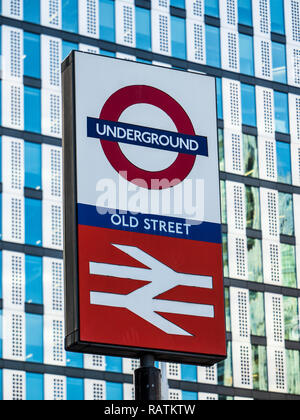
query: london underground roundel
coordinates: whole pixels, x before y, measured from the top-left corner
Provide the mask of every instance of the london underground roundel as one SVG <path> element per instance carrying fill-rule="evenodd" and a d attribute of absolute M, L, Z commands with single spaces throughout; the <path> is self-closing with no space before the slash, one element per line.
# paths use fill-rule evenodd
<path fill-rule="evenodd" d="M 144 353 L 151 353 L 159 360 L 210 365 L 224 359 L 226 355 L 220 202 L 217 137 L 215 79 L 206 76 L 77 52 L 73 52 L 63 64 L 65 209 L 66 350 L 138 358 Z"/>

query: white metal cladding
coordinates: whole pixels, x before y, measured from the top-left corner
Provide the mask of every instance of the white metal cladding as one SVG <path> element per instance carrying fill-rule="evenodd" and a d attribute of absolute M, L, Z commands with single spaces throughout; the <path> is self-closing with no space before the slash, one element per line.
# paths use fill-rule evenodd
<path fill-rule="evenodd" d="M 218 394 L 206 393 L 198 393 L 198 400 L 205 401 L 212 401 L 220 399 L 218 398 Z"/>
<path fill-rule="evenodd" d="M 2 216 L 3 226 L 2 239 L 5 241 L 17 243 L 24 243 L 25 239 L 24 216 L 24 197 L 19 195 L 13 195 L 4 193 L 2 196 Z"/>
<path fill-rule="evenodd" d="M 22 401 L 26 399 L 26 374 L 24 371 L 3 369 L 2 374 L 3 372 L 3 384 L 6 384 L 3 388 L 3 401 Z"/>
<path fill-rule="evenodd" d="M 300 45 L 300 0 L 285 0 L 285 21 L 286 35 L 287 43 L 292 44 L 296 44 Z"/>
<path fill-rule="evenodd" d="M 254 36 L 254 41 L 255 63 L 255 77 L 261 78 L 269 80 L 273 80 L 272 67 L 272 47 L 271 40 L 260 36 Z"/>
<path fill-rule="evenodd" d="M 169 12 L 170 4 L 170 0 L 152 0 L 151 5 L 152 9 L 155 10 L 160 10 Z"/>
<path fill-rule="evenodd" d="M 171 54 L 171 39 L 170 18 L 170 14 L 166 12 L 159 11 L 152 8 L 151 18 L 152 22 L 152 52 L 170 56 Z"/>
<path fill-rule="evenodd" d="M 24 188 L 24 140 L 3 136 L 2 139 L 2 178 L 3 192 L 10 193 L 15 195 L 19 195 L 23 196 Z"/>
<path fill-rule="evenodd" d="M 249 298 L 249 291 L 245 289 L 242 289 L 230 287 L 230 297 L 231 319 L 231 325 L 232 337 L 233 341 L 244 342 L 250 342 L 250 321 Z"/>
<path fill-rule="evenodd" d="M 85 36 L 96 38 L 99 38 L 99 0 L 79 0 L 78 7 L 78 12 L 79 14 L 78 18 L 79 24 L 79 33 Z"/>
<path fill-rule="evenodd" d="M 242 132 L 237 130 L 238 131 L 233 131 L 229 129 L 224 129 L 223 133 L 224 137 L 224 142 L 225 164 L 225 168 L 226 172 L 235 173 L 235 174 L 244 175 L 244 168 L 243 145 L 243 141 Z"/>
<path fill-rule="evenodd" d="M 270 5 L 269 0 L 253 0 L 252 2 L 253 18 L 254 34 L 257 35 L 266 37 L 270 37 L 271 30 L 270 9 Z"/>
<path fill-rule="evenodd" d="M 62 25 L 61 6 L 61 0 L 43 0 L 41 3 L 41 24 L 44 26 L 52 27 L 57 29 L 61 29 Z"/>
<path fill-rule="evenodd" d="M 63 231 L 62 208 L 62 204 L 56 201 L 49 201 L 43 200 L 42 210 L 43 214 L 43 243 L 45 248 L 48 248 L 62 250 L 63 248 Z"/>
<path fill-rule="evenodd" d="M 251 344 L 246 342 L 242 343 L 243 342 L 238 342 L 232 341 L 233 366 L 233 383 L 234 387 L 240 388 L 253 389 L 252 368 L 252 353 Z"/>
<path fill-rule="evenodd" d="M 41 49 L 43 52 L 41 59 L 42 89 L 48 89 L 61 93 L 61 71 L 62 45 L 62 40 L 59 38 L 52 37 L 45 35 L 41 35 Z"/>
<path fill-rule="evenodd" d="M 3 25 L 2 28 L 2 79 L 10 81 L 19 83 L 23 83 L 23 59 L 24 54 L 23 49 L 23 30 L 8 26 Z"/>
<path fill-rule="evenodd" d="M 65 376 L 55 375 L 45 374 L 44 377 L 44 399 L 47 401 L 65 401 L 67 398 L 66 382 L 66 378 Z"/>
<path fill-rule="evenodd" d="M 258 136 L 258 144 L 259 166 L 259 175 L 261 179 L 273 181 L 277 182 L 277 161 L 276 144 L 276 140 L 270 137 L 266 137 Z"/>
<path fill-rule="evenodd" d="M 215 365 L 211 367 L 204 367 L 198 366 L 197 368 L 198 382 L 208 384 L 218 385 L 217 365 Z"/>
<path fill-rule="evenodd" d="M 45 257 L 43 257 L 43 278 L 44 314 L 51 315 L 64 315 L 64 291 L 63 268 L 63 262 L 62 260 Z"/>
<path fill-rule="evenodd" d="M 201 23 L 204 19 L 204 0 L 191 0 L 187 2 L 186 3 L 186 9 L 187 19 L 191 19 L 201 21 Z"/>
<path fill-rule="evenodd" d="M 135 17 L 135 7 L 132 1 L 115 0 L 116 24 L 116 42 L 122 45 L 126 45 L 134 48 L 136 45 L 136 40 Z"/>
<path fill-rule="evenodd" d="M 281 258 L 280 245 L 279 241 L 271 241 L 264 239 L 262 243 L 263 247 L 263 256 L 264 278 L 264 283 L 272 284 L 277 285 L 281 285 L 282 280 L 281 269 Z"/>
<path fill-rule="evenodd" d="M 134 385 L 125 383 L 123 385 L 123 398 L 126 402 L 127 401 L 135 400 L 135 390 Z"/>
<path fill-rule="evenodd" d="M 233 30 L 237 29 L 238 17 L 238 7 L 237 0 L 224 0 L 220 2 L 220 11 L 221 27 L 225 27 L 229 28 Z"/>
<path fill-rule="evenodd" d="M 300 144 L 292 143 L 291 145 L 292 165 L 293 184 L 297 186 L 300 186 Z"/>
<path fill-rule="evenodd" d="M 274 138 L 275 134 L 275 127 L 274 104 L 274 97 L 273 90 L 259 86 L 256 86 L 256 99 L 257 119 L 257 123 L 258 135 L 266 137 L 270 137 Z"/>
<path fill-rule="evenodd" d="M 167 368 L 167 378 L 170 379 L 176 379 L 180 380 L 181 378 L 181 368 L 180 364 L 174 363 L 167 363 L 166 370 Z"/>
<path fill-rule="evenodd" d="M 226 181 L 226 187 L 227 209 L 227 213 L 232 216 L 228 218 L 228 233 L 240 235 L 246 235 L 246 219 L 245 196 L 245 185 L 241 183 Z"/>
<path fill-rule="evenodd" d="M 62 134 L 62 111 L 61 96 L 58 91 L 46 89 L 42 89 L 41 93 L 42 111 L 42 134 L 48 136 L 54 137 L 61 138 Z"/>
<path fill-rule="evenodd" d="M 238 32 L 227 28 L 221 28 L 221 39 L 222 47 L 221 51 L 222 59 L 222 68 L 229 71 L 240 72 L 239 44 L 239 36 Z"/>
<path fill-rule="evenodd" d="M 287 45 L 287 66 L 288 80 L 288 84 L 294 86 L 300 86 L 300 45 L 288 44 Z"/>
<path fill-rule="evenodd" d="M 16 311 L 25 311 L 25 255 L 20 253 L 13 252 L 7 251 L 2 251 L 2 261 L 3 265 L 2 274 L 3 305 L 3 308 Z"/>
<path fill-rule="evenodd" d="M 300 145 L 300 97 L 299 95 L 289 94 L 289 110 L 290 128 L 291 142 Z"/>
<path fill-rule="evenodd" d="M 168 394 L 169 398 L 167 399 L 172 400 L 182 400 L 182 391 L 177 389 L 169 389 Z"/>
<path fill-rule="evenodd" d="M 287 385 L 286 358 L 285 349 L 280 347 L 275 347 L 267 346 L 268 370 L 268 376 L 269 392 L 278 392 L 283 393 L 287 392 Z"/>
<path fill-rule="evenodd" d="M 48 200 L 61 202 L 62 198 L 62 147 L 43 144 L 42 147 L 42 175 L 43 197 L 44 200 Z"/>
<path fill-rule="evenodd" d="M 206 53 L 205 30 L 205 26 L 204 22 L 190 19 L 186 19 L 187 41 L 187 57 L 188 61 L 197 62 L 197 63 L 206 64 Z"/>
<path fill-rule="evenodd" d="M 9 128 L 20 130 L 24 130 L 24 88 L 23 84 L 9 81 L 2 80 L 2 125 Z"/>
<path fill-rule="evenodd" d="M 100 371 L 104 371 L 105 369 L 105 356 L 97 355 L 84 354 L 84 368 L 86 369 Z"/>
<path fill-rule="evenodd" d="M 273 240 L 279 242 L 280 233 L 279 224 L 279 219 L 278 196 L 278 191 L 274 190 L 264 189 L 266 188 L 260 188 L 261 210 L 261 217 L 262 231 L 263 239 Z"/>
<path fill-rule="evenodd" d="M 133 55 L 126 54 L 118 52 L 116 53 L 116 57 L 122 59 L 130 61 L 136 61 L 136 57 Z"/>
<path fill-rule="evenodd" d="M 85 52 L 96 54 L 99 54 L 99 48 L 89 45 L 80 43 L 79 46 L 79 50 Z"/>
<path fill-rule="evenodd" d="M 265 304 L 266 326 L 266 332 L 267 342 L 268 346 L 284 347 L 285 342 L 284 339 L 284 323 L 283 300 L 283 296 L 278 294 L 265 293 Z"/>
<path fill-rule="evenodd" d="M 3 358 L 8 360 L 25 361 L 25 312 L 19 311 L 13 311 L 4 309 L 3 312 Z"/>
<path fill-rule="evenodd" d="M 122 358 L 122 367 L 123 373 L 129 374 L 133 374 L 135 370 L 139 368 L 140 366 L 140 361 L 137 359 Z"/>
<path fill-rule="evenodd" d="M 6 0 L 2 1 L 2 15 L 15 19 L 19 19 L 19 20 L 23 19 L 23 0 Z"/>
<path fill-rule="evenodd" d="M 66 360 L 66 354 L 64 350 L 64 315 L 58 316 L 48 315 L 44 315 L 43 320 L 44 318 L 44 363 L 52 365 L 65 366 Z"/>
<path fill-rule="evenodd" d="M 247 244 L 247 239 L 246 235 L 242 235 L 228 234 L 228 251 L 229 271 L 229 275 L 231 278 L 235 278 L 243 280 L 248 280 L 248 267 Z"/>
<path fill-rule="evenodd" d="M 300 221 L 299 217 L 294 217 L 295 235 L 297 245 L 298 244 L 300 244 Z M 294 215 L 300 215 L 300 195 L 298 194 L 293 194 L 294 211 Z"/>
<path fill-rule="evenodd" d="M 241 93 L 240 82 L 233 80 L 222 78 L 223 103 L 224 123 L 224 127 L 235 131 L 236 130 L 241 131 L 242 125 L 241 102 Z"/>
<path fill-rule="evenodd" d="M 105 381 L 96 380 L 92 379 L 84 379 L 84 390 L 85 400 L 90 401 L 95 401 L 106 400 L 106 385 Z"/>

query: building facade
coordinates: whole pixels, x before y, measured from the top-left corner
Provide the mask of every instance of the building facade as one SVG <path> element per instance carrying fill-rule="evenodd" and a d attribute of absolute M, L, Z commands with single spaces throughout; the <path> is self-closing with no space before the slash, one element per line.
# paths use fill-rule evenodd
<path fill-rule="evenodd" d="M 56 400 L 133 399 L 133 371 L 139 361 L 112 357 L 73 354 L 64 352 L 62 173 L 61 61 L 74 49 L 152 64 L 205 73 L 217 77 L 220 170 L 221 186 L 228 360 L 212 368 L 167 364 L 170 399 L 189 400 L 248 399 L 300 399 L 300 50 L 300 0 L 2 0 L 0 19 L 1 40 L 0 185 L 0 399 Z"/>

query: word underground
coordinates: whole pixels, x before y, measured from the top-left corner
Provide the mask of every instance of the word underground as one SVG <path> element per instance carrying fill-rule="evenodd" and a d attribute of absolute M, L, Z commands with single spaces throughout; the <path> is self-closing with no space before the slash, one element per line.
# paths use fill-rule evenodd
<path fill-rule="evenodd" d="M 172 132 L 117 122 L 88 118 L 87 123 L 87 133 L 88 137 L 119 142 L 129 144 L 133 144 L 148 147 L 161 149 L 181 153 L 208 156 L 207 138 L 205 137 L 181 134 Z"/>

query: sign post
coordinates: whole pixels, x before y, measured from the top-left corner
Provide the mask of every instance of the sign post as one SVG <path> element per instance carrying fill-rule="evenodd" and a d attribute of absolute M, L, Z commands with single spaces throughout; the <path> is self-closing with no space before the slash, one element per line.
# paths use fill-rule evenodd
<path fill-rule="evenodd" d="M 160 377 L 153 365 L 154 360 L 210 366 L 226 358 L 226 351 L 219 179 L 215 79 L 207 76 L 73 51 L 62 65 L 63 94 L 64 212 L 65 238 L 66 350 L 141 359 L 142 365 L 135 375 L 137 385 L 144 383 L 147 368 L 146 382 Z M 153 389 L 148 389 L 148 394 L 137 394 L 141 398 L 153 398 Z M 154 395 L 158 396 L 160 391 L 155 386 Z"/>

